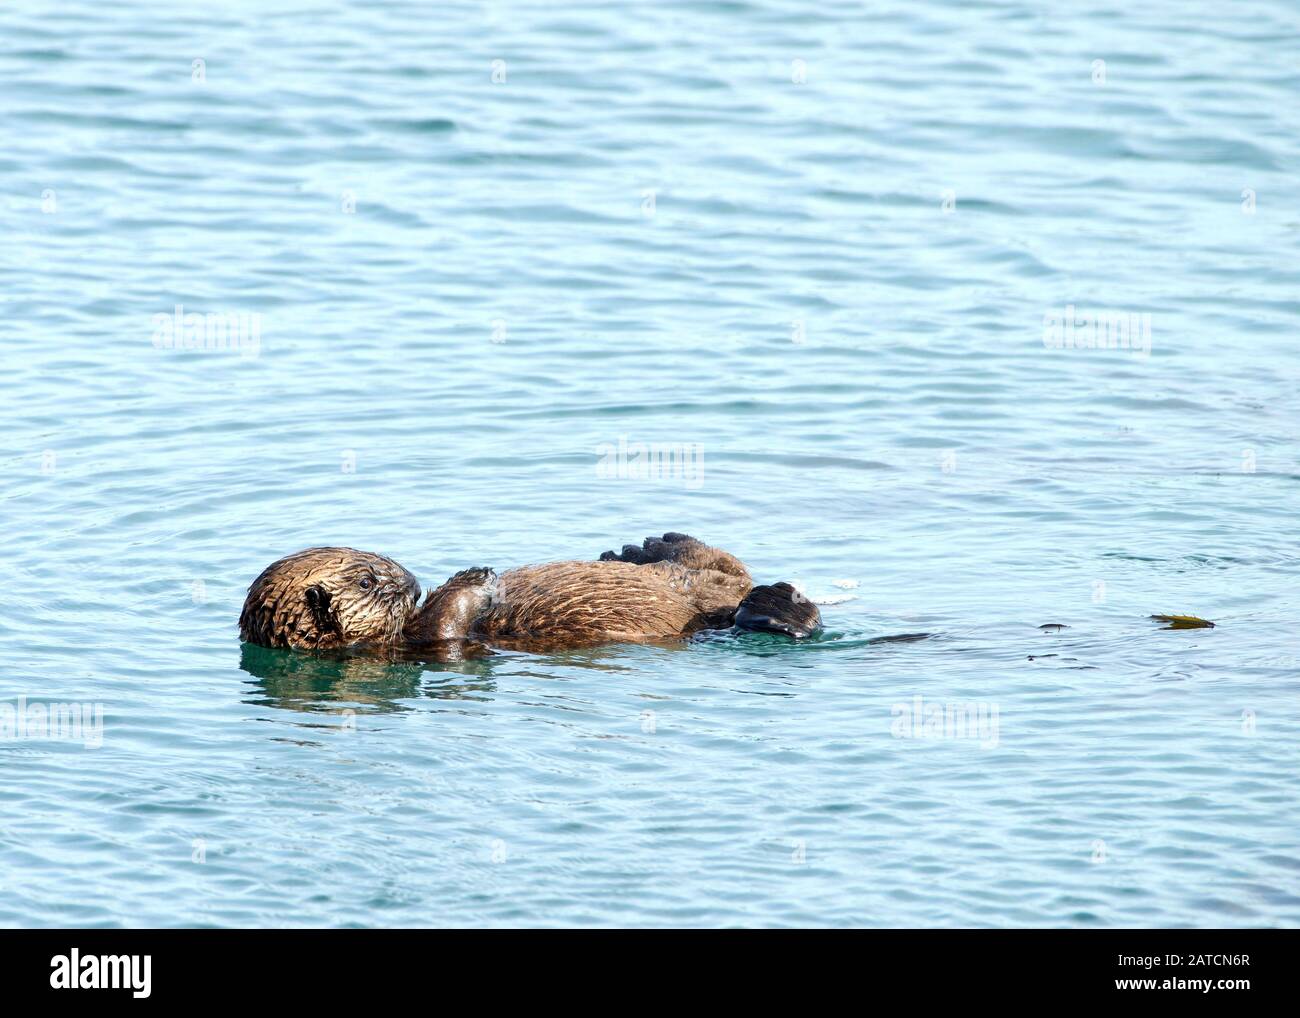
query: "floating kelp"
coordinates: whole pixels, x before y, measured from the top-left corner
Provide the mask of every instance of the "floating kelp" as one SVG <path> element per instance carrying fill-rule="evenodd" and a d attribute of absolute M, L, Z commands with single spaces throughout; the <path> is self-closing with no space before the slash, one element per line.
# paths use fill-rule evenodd
<path fill-rule="evenodd" d="M 1189 615 L 1162 615 L 1156 614 L 1148 618 L 1165 624 L 1164 629 L 1187 629 L 1214 628 L 1216 623 Z"/>

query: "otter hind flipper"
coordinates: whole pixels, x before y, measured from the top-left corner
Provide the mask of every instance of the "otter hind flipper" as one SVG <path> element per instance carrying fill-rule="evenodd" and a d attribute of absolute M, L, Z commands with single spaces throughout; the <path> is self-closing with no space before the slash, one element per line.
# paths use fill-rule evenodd
<path fill-rule="evenodd" d="M 641 546 L 624 544 L 621 552 L 607 551 L 598 556 L 601 561 L 619 561 L 637 564 L 649 564 L 661 562 L 672 562 L 694 570 L 713 570 L 735 576 L 748 578 L 748 571 L 740 560 L 726 551 L 708 545 L 694 537 L 676 532 L 668 532 L 659 537 L 652 536 L 645 538 Z"/>
<path fill-rule="evenodd" d="M 476 619 L 491 607 L 498 598 L 498 574 L 490 567 L 476 567 L 458 572 L 429 594 L 407 630 L 408 639 L 417 642 L 436 640 L 462 640 L 468 637 Z"/>
<path fill-rule="evenodd" d="M 796 639 L 809 636 L 821 627 L 820 614 L 816 605 L 786 581 L 775 584 L 755 586 L 741 602 L 736 612 L 734 624 L 741 629 L 782 634 Z"/>
<path fill-rule="evenodd" d="M 663 561 L 678 562 L 692 568 L 701 567 L 681 560 L 698 555 L 701 550 L 714 551 L 701 541 L 691 536 L 675 532 L 667 532 L 662 537 L 648 536 L 641 545 L 623 544 L 621 552 L 607 551 L 598 556 L 601 561 L 621 561 L 636 564 L 649 564 Z"/>

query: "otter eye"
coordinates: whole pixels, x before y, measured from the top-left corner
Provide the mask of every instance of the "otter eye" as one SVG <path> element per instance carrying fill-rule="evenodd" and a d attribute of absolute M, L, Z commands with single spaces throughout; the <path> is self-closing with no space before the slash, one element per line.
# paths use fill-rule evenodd
<path fill-rule="evenodd" d="M 374 580 L 369 577 L 364 577 L 359 581 L 359 585 L 362 590 L 368 590 L 372 588 L 374 584 Z"/>

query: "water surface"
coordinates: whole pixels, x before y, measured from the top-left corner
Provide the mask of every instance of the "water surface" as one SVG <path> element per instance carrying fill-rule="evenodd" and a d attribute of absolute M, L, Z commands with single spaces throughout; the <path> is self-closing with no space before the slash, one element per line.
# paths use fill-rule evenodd
<path fill-rule="evenodd" d="M 0 12 L 0 434 L 4 668 L 0 703 L 103 704 L 103 745 L 45 738 L 0 740 L 0 925 L 145 925 L 1295 925 L 1300 922 L 1298 396 L 1300 37 L 1290 3 L 1042 6 L 1026 3 L 671 3 L 621 5 L 353 3 L 93 4 L 75 0 L 58 11 L 21 1 Z M 271 560 L 309 544 L 342 543 L 392 554 L 429 586 L 464 567 L 582 557 L 669 529 L 698 534 L 744 557 L 760 580 L 794 579 L 823 604 L 824 636 L 798 647 L 760 635 L 427 665 L 325 660 L 240 646 L 235 621 L 248 582 Z M 1150 349 L 1052 349 L 1044 323 L 1068 308 L 1150 316 Z M 242 350 L 169 348 L 157 322 L 185 312 L 262 316 Z M 623 442 L 684 454 L 687 470 L 655 479 L 601 467 Z M 971 738 L 906 723 L 918 699 L 985 720 Z M 1196 613 L 1217 628 L 1164 631 L 1149 614 Z"/>

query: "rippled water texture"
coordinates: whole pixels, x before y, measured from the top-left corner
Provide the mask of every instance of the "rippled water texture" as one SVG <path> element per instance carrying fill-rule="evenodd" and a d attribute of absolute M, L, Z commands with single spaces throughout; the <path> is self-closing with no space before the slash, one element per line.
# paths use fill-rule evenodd
<path fill-rule="evenodd" d="M 0 740 L 0 925 L 1297 925 L 1300 921 L 1297 585 L 1300 35 L 1290 2 L 1141 4 L 684 2 L 625 5 L 352 3 L 97 4 L 76 0 L 57 11 L 23 1 L 0 10 L 0 459 L 4 473 L 0 703 L 103 705 L 102 746 L 39 737 Z M 823 604 L 826 633 L 801 646 L 758 635 L 436 664 L 334 661 L 240 646 L 235 621 L 247 584 L 271 559 L 310 544 L 342 543 L 392 554 L 430 587 L 460 568 L 596 555 L 668 529 L 695 533 L 744 557 L 760 580 L 794 579 Z M 1092 312 L 1137 316 L 1123 349 L 1080 347 Z M 218 331 L 169 333 L 178 314 L 245 315 L 235 350 Z M 1167 631 L 1150 614 L 1194 613 L 1218 627 Z M 652 477 L 636 445 L 681 457 Z"/>

